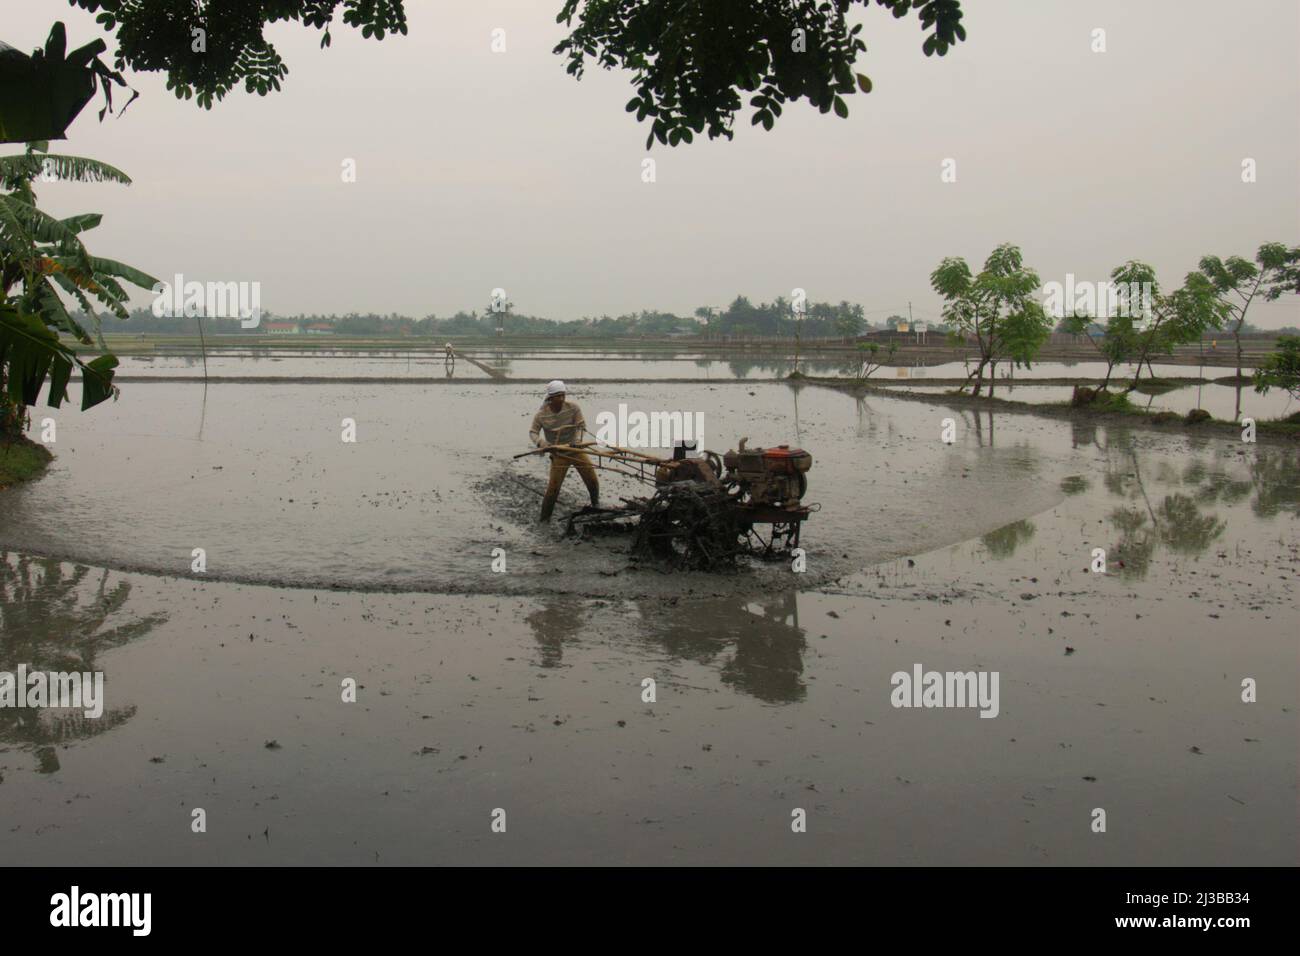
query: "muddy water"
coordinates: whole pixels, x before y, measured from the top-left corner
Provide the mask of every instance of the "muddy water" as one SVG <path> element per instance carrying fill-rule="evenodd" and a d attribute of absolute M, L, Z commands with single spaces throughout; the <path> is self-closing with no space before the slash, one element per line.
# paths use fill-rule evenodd
<path fill-rule="evenodd" d="M 96 570 L 9 554 L 0 562 L 1 670 L 78 658 L 106 672 L 109 723 L 0 711 L 0 853 L 11 863 L 817 863 L 1296 864 L 1296 601 L 1300 467 L 1295 450 L 987 415 L 956 414 L 962 435 L 950 458 L 906 472 L 939 524 L 1014 498 L 1019 513 L 959 544 L 928 547 L 920 517 L 901 520 L 869 483 L 816 534 L 916 540 L 901 556 L 810 590 L 772 589 L 760 594 L 392 594 L 289 589 Z M 868 472 L 888 492 L 909 453 L 910 412 L 874 399 L 842 446 L 830 442 L 842 396 L 800 394 L 800 440 L 845 455 L 881 447 Z M 890 674 L 924 668 L 998 671 L 1001 697 L 994 720 L 967 709 L 894 709 Z M 941 484 L 950 467 L 1000 471 L 1009 485 L 959 483 L 960 495 Z M 770 425 L 793 423 L 775 394 L 763 414 Z M 1108 574 L 1088 571 L 1093 547 L 1107 549 Z M 222 498 L 228 521 L 257 504 Z M 193 808 L 206 809 L 208 833 L 190 832 Z M 343 678 L 358 680 L 358 702 L 341 702 Z M 1258 680 L 1258 702 L 1241 702 L 1244 677 Z M 793 809 L 807 811 L 807 834 L 791 834 Z M 1107 833 L 1091 832 L 1094 808 L 1107 810 Z M 489 829 L 496 808 L 507 812 L 506 834 Z M 644 679 L 656 680 L 656 702 L 642 701 Z M 241 555 L 270 544 L 262 537 L 241 542 Z M 78 457 L 95 446 L 74 434 Z"/>
<path fill-rule="evenodd" d="M 617 595 L 756 592 L 816 585 L 886 559 L 970 538 L 1059 501 L 1066 443 L 1045 424 L 1025 421 L 1003 431 L 976 418 L 949 446 L 940 441 L 943 413 L 932 407 L 884 397 L 858 400 L 832 390 L 781 384 L 572 387 L 594 430 L 601 411 L 679 411 L 702 415 L 704 446 L 723 452 L 744 436 L 755 446 L 787 442 L 808 448 L 815 457 L 807 501 L 821 506 L 804 531 L 809 572 L 795 576 L 787 565 L 755 565 L 734 576 L 662 574 L 630 563 L 626 537 L 576 542 L 536 523 L 547 466 L 537 457 L 512 462 L 511 455 L 527 449 L 528 424 L 540 403 L 536 387 L 511 384 L 431 387 L 214 385 L 206 389 L 164 383 L 131 385 L 117 403 L 84 413 L 56 413 L 58 458 L 46 478 L 6 493 L 0 547 L 119 568 L 170 574 L 189 574 L 198 547 L 205 553 L 207 579 L 318 587 L 460 593 Z M 606 473 L 602 489 L 606 503 L 648 492 L 629 479 Z M 570 475 L 558 515 L 586 502 L 576 475 Z M 345 418 L 356 422 L 356 442 L 342 441 Z M 493 552 L 504 551 L 507 573 L 493 572 Z"/>

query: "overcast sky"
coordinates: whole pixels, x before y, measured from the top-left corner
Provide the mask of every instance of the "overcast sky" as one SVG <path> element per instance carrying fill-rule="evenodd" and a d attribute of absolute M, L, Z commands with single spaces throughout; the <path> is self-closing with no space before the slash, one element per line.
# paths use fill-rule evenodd
<path fill-rule="evenodd" d="M 551 51 L 564 32 L 553 20 L 562 0 L 408 0 L 409 35 L 376 42 L 340 25 L 324 51 L 317 31 L 282 23 L 267 32 L 291 70 L 282 91 L 263 98 L 237 91 L 208 112 L 171 96 L 158 73 L 127 76 L 141 96 L 121 119 L 97 120 L 98 96 L 54 149 L 109 161 L 133 176 L 133 186 L 49 184 L 38 189 L 43 206 L 57 214 L 102 211 L 105 223 L 87 237 L 92 252 L 131 263 L 161 278 L 259 281 L 263 307 L 279 313 L 369 311 L 441 316 L 487 306 L 492 288 L 503 287 L 522 313 L 567 319 L 652 308 L 688 314 L 699 305 L 723 306 L 739 293 L 764 301 L 803 287 L 811 300 L 860 301 L 875 322 L 913 302 L 918 319 L 938 314 L 928 276 L 943 256 L 960 255 L 977 265 L 998 242 L 1016 242 L 1043 280 L 1101 279 L 1127 258 L 1152 262 L 1164 286 L 1175 287 L 1204 253 L 1252 255 L 1262 241 L 1300 242 L 1300 6 L 1295 0 L 972 0 L 964 4 L 968 39 L 942 58 L 922 55 L 919 19 L 896 20 L 879 7 L 860 13 L 869 50 L 857 63 L 876 89 L 851 97 L 848 120 L 791 105 L 769 133 L 739 117 L 735 139 L 645 151 L 646 126 L 624 111 L 631 75 L 593 70 L 576 83 Z M 70 47 L 106 35 L 90 15 L 55 0 L 1 0 L 0 38 L 27 53 L 42 43 L 55 18 L 68 24 Z M 1261 306 L 1252 319 L 1264 327 L 1299 323 L 1296 304 Z M 505 29 L 506 53 L 490 52 L 492 29 Z M 642 182 L 642 159 L 655 158 L 657 182 Z M 941 182 L 942 162 L 956 160 L 956 183 Z M 1246 158 L 1257 163 L 1257 182 L 1241 182 Z M 342 182 L 342 163 L 355 159 L 357 182 Z M 1096 28 L 1105 29 L 1106 53 L 1091 52 Z"/>

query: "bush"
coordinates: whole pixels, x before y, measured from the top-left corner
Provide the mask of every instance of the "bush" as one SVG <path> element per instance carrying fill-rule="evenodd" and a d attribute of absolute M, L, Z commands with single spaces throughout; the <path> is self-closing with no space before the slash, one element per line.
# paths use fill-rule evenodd
<path fill-rule="evenodd" d="M 0 490 L 21 481 L 26 481 L 38 476 L 46 467 L 53 457 L 44 446 L 31 441 L 23 436 L 13 440 L 0 440 Z"/>
<path fill-rule="evenodd" d="M 1187 413 L 1185 421 L 1189 424 L 1198 424 L 1204 422 L 1211 421 L 1212 417 L 1210 413 L 1203 409 L 1193 409 Z"/>
<path fill-rule="evenodd" d="M 1082 407 L 1094 403 L 1101 391 L 1098 389 L 1075 385 L 1074 387 L 1070 403 L 1071 407 Z"/>
<path fill-rule="evenodd" d="M 1100 410 L 1122 412 L 1133 410 L 1127 392 L 1117 392 L 1099 391 L 1096 396 L 1094 406 Z"/>
<path fill-rule="evenodd" d="M 1258 368 L 1254 376 L 1255 390 L 1264 395 L 1273 387 L 1288 391 L 1294 398 L 1300 398 L 1300 338 L 1292 336 L 1281 336 L 1278 340 L 1278 351 L 1269 356 Z"/>

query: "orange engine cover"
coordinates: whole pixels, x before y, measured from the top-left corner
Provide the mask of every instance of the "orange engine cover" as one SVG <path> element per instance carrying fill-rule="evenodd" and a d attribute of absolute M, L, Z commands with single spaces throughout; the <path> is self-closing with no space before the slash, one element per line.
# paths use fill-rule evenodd
<path fill-rule="evenodd" d="M 788 474 L 805 473 L 810 470 L 812 462 L 811 454 L 804 450 L 786 445 L 782 445 L 774 448 L 763 449 L 762 453 L 766 469 L 769 473 L 780 474 Z"/>

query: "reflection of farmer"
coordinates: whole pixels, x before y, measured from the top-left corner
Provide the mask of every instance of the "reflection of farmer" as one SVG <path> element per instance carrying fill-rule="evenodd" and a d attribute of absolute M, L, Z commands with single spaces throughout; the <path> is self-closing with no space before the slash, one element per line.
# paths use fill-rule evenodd
<path fill-rule="evenodd" d="M 547 385 L 545 401 L 534 417 L 530 430 L 530 440 L 539 447 L 571 444 L 580 441 L 585 430 L 585 421 L 581 409 L 575 404 L 566 401 L 566 386 L 561 380 L 554 380 Z M 597 506 L 599 487 L 596 472 L 588 456 L 581 451 L 563 452 L 551 452 L 550 476 L 541 512 L 541 520 L 546 521 L 551 517 L 561 486 L 570 466 L 575 467 L 587 488 L 593 506 Z"/>

